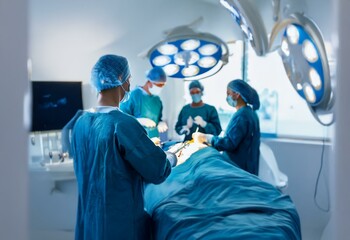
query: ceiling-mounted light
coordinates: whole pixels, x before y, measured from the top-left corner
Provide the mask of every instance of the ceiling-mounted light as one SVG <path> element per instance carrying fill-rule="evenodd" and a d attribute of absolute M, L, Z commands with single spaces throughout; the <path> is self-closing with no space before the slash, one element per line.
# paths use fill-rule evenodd
<path fill-rule="evenodd" d="M 229 52 L 227 44 L 222 40 L 214 35 L 209 33 L 202 33 L 194 31 L 191 25 L 177 27 L 167 32 L 166 38 L 155 45 L 144 54 L 144 56 L 148 57 L 152 66 L 161 66 L 169 77 L 178 78 L 188 80 L 193 80 L 208 77 L 218 72 L 228 61 Z M 199 19 L 200 22 L 203 19 Z"/>
<path fill-rule="evenodd" d="M 326 52 L 322 36 L 317 26 L 313 21 L 301 14 L 296 13 L 279 23 L 280 25 L 275 28 L 276 31 L 272 33 L 272 40 L 276 35 L 278 30 L 284 29 L 283 39 L 281 45 L 280 54 L 288 77 L 292 85 L 301 97 L 307 102 L 310 109 L 314 116 L 321 124 L 326 125 L 332 124 L 334 120 L 334 116 L 332 108 L 334 104 L 334 95 L 332 90 L 329 66 Z M 325 121 L 323 115 L 333 115 Z"/>
<path fill-rule="evenodd" d="M 159 56 L 153 59 L 153 64 L 157 66 L 162 66 L 167 65 L 171 61 L 170 57 L 165 55 L 160 55 L 162 56 Z"/>
<path fill-rule="evenodd" d="M 318 54 L 316 48 L 315 48 L 313 43 L 310 40 L 306 39 L 304 41 L 302 45 L 302 51 L 305 58 L 311 63 L 313 63 L 317 61 L 318 59 Z"/>
<path fill-rule="evenodd" d="M 174 45 L 172 44 L 168 44 L 167 43 L 160 45 L 157 49 L 161 54 L 166 55 L 172 55 L 178 52 L 178 48 Z"/>
<path fill-rule="evenodd" d="M 245 0 L 220 0 L 221 5 L 227 9 L 231 14 L 235 21 L 241 29 L 244 35 L 249 41 L 252 47 L 255 51 L 258 56 L 264 56 L 268 51 L 268 40 L 265 28 L 258 6 L 252 2 Z"/>
<path fill-rule="evenodd" d="M 286 34 L 288 41 L 292 44 L 297 44 L 299 40 L 299 33 L 298 28 L 294 25 L 289 25 L 286 30 Z"/>

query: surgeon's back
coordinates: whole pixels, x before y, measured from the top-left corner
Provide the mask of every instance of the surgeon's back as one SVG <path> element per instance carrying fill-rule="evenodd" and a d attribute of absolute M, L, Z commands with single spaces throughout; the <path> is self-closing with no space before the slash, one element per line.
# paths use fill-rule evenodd
<path fill-rule="evenodd" d="M 169 174 L 171 169 L 164 152 L 150 141 L 141 125 L 133 118 L 117 110 L 106 113 L 92 112 L 84 112 L 75 124 L 72 134 L 72 148 L 74 163 L 74 167 L 77 179 L 79 196 L 76 229 L 76 239 L 92 239 L 96 240 L 109 239 L 148 239 L 149 231 L 147 222 L 149 218 L 144 211 L 143 198 L 143 182 L 161 183 Z"/>

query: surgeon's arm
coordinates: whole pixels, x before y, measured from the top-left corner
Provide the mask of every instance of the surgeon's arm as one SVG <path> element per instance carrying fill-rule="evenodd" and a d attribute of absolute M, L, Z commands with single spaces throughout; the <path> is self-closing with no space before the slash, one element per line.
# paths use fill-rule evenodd
<path fill-rule="evenodd" d="M 209 115 L 210 115 L 206 125 L 205 128 L 204 127 L 206 133 L 215 135 L 215 136 L 219 135 L 222 130 L 218 114 L 215 108 L 213 107 L 211 110 Z"/>
<path fill-rule="evenodd" d="M 183 122 L 182 123 L 183 117 L 183 110 L 182 108 L 179 114 L 177 122 L 175 126 L 175 130 L 179 135 L 183 134 L 181 132 L 183 126 L 187 124 Z"/>
<path fill-rule="evenodd" d="M 70 135 L 75 123 L 78 119 L 83 113 L 85 111 L 81 110 L 78 110 L 74 117 L 64 126 L 61 132 L 61 138 L 62 152 L 68 152 L 69 156 L 72 156 L 71 147 Z"/>
<path fill-rule="evenodd" d="M 213 137 L 211 142 L 212 146 L 216 148 L 219 151 L 227 151 L 229 152 L 235 150 L 239 144 L 244 138 L 248 132 L 247 127 L 248 129 L 247 123 L 243 118 L 239 117 L 228 126 L 228 130 L 225 137 L 219 137 L 215 136 Z"/>
<path fill-rule="evenodd" d="M 167 156 L 163 150 L 155 145 L 150 139 L 147 135 L 143 127 L 134 119 L 130 119 L 128 122 L 124 122 L 117 125 L 115 134 L 117 141 L 117 147 L 121 150 L 122 156 L 125 160 L 129 162 L 134 169 L 143 177 L 145 181 L 151 183 L 158 184 L 164 181 L 171 171 L 171 164 L 167 158 Z"/>

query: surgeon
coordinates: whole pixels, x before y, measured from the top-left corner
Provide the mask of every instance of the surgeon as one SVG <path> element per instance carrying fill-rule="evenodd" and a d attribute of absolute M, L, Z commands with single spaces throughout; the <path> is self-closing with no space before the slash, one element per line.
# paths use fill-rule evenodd
<path fill-rule="evenodd" d="M 192 103 L 185 105 L 181 110 L 179 114 L 177 124 L 176 122 L 175 128 L 176 132 L 180 135 L 184 135 L 184 141 L 192 139 L 192 133 L 198 130 L 199 132 L 206 133 L 214 135 L 219 135 L 222 130 L 219 119 L 217 111 L 215 107 L 208 104 L 204 103 L 202 99 L 204 88 L 202 84 L 196 80 L 189 83 L 189 91 L 192 99 Z"/>
<path fill-rule="evenodd" d="M 226 99 L 229 105 L 237 109 L 236 113 L 232 117 L 228 125 L 225 137 L 218 137 L 210 134 L 198 133 L 193 133 L 193 138 L 195 142 L 204 143 L 208 143 L 218 150 L 223 152 L 235 163 L 244 170 L 253 174 L 258 175 L 259 163 L 260 131 L 258 116 L 255 111 L 259 109 L 260 105 L 259 97 L 255 89 L 252 88 L 249 84 L 242 80 L 237 79 L 230 82 L 227 87 L 227 97 Z"/>
<path fill-rule="evenodd" d="M 166 75 L 164 71 L 161 67 L 154 67 L 146 73 L 146 83 L 142 86 L 138 86 L 131 92 L 129 100 L 120 105 L 121 110 L 135 117 L 139 122 L 146 130 L 150 138 L 158 138 L 160 133 L 167 131 L 168 127 L 166 123 L 162 119 L 162 111 L 163 109 L 162 102 L 159 96 L 162 90 L 165 85 L 167 80 Z"/>
<path fill-rule="evenodd" d="M 96 239 L 106 240 L 119 239 L 149 239 L 149 233 L 148 218 L 144 211 L 143 194 L 143 182 L 158 184 L 164 181 L 171 172 L 171 166 L 176 166 L 176 158 L 173 154 L 164 152 L 149 139 L 144 128 L 132 117 L 119 110 L 119 104 L 128 98 L 130 85 L 130 74 L 127 59 L 121 56 L 113 55 L 105 55 L 100 58 L 92 69 L 91 83 L 98 91 L 98 97 L 97 106 L 91 109 L 76 113 L 78 114 L 68 126 L 73 127 L 71 148 L 78 188 L 78 206 L 75 239 L 79 240 Z"/>

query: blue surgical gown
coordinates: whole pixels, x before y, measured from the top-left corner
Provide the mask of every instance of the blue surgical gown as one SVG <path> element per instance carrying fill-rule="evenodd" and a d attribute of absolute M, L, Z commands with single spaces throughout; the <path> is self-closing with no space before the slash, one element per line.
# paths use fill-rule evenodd
<path fill-rule="evenodd" d="M 227 129 L 226 134 L 224 138 L 214 136 L 211 142 L 212 146 L 218 150 L 223 152 L 235 163 L 241 168 L 253 174 L 258 175 L 259 161 L 260 133 L 259 120 L 255 111 L 249 106 L 246 106 L 241 108 L 234 114 L 229 123 Z"/>
<path fill-rule="evenodd" d="M 175 126 L 175 129 L 178 134 L 182 134 L 180 132 L 183 126 L 187 124 L 187 120 L 190 116 L 194 119 L 197 116 L 201 116 L 207 123 L 207 124 L 204 129 L 200 126 L 199 126 L 194 123 L 192 127 L 190 129 L 190 134 L 186 135 L 185 136 L 184 141 L 192 139 L 192 132 L 193 134 L 196 130 L 198 126 L 199 127 L 198 131 L 204 133 L 216 135 L 219 135 L 222 130 L 220 122 L 217 111 L 214 106 L 213 106 L 206 104 L 202 105 L 204 106 L 197 107 L 193 107 L 189 104 L 186 104 L 181 110 L 178 117 L 178 120 Z"/>
<path fill-rule="evenodd" d="M 149 233 L 149 216 L 144 212 L 143 193 L 143 182 L 158 184 L 164 181 L 171 171 L 170 163 L 166 159 L 166 154 L 150 140 L 142 126 L 132 117 L 118 110 L 114 110 L 107 113 L 98 113 L 84 112 L 75 123 L 72 133 L 72 150 L 74 162 L 74 168 L 78 185 L 78 206 L 76 228 L 76 240 L 103 240 L 126 239 L 131 240 L 148 239 Z"/>
<path fill-rule="evenodd" d="M 154 95 L 150 95 L 144 90 L 140 87 L 138 87 L 131 91 L 129 100 L 125 102 L 120 105 L 120 109 L 124 112 L 129 114 L 137 118 L 148 118 L 154 121 L 158 125 L 162 118 L 162 112 L 163 108 L 162 103 L 159 96 Z M 159 137 L 159 133 L 156 127 L 149 128 L 145 127 L 146 130 L 150 138 L 155 137 Z"/>

